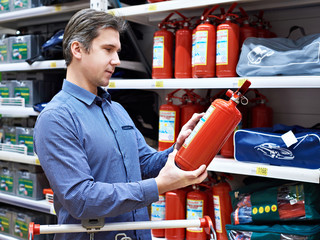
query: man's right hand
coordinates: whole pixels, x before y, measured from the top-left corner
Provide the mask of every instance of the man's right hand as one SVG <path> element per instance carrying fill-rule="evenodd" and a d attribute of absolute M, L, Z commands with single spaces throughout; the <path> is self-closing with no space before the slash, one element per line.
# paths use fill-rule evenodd
<path fill-rule="evenodd" d="M 166 165 L 162 169 L 159 174 L 155 179 L 158 187 L 159 194 L 165 193 L 165 192 L 185 187 L 191 185 L 200 183 L 206 179 L 207 175 L 206 166 L 202 164 L 198 169 L 191 171 L 184 171 L 177 167 L 174 160 L 178 150 L 174 150 L 171 154 L 170 152 Z"/>

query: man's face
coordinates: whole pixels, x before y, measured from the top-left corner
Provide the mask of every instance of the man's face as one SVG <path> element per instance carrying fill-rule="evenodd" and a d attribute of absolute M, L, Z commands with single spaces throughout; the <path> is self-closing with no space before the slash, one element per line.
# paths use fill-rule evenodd
<path fill-rule="evenodd" d="M 90 88 L 95 89 L 99 86 L 107 86 L 116 66 L 120 65 L 120 61 L 118 55 L 121 47 L 120 40 L 119 32 L 111 28 L 99 30 L 99 36 L 92 41 L 91 47 L 88 53 L 82 54 L 81 63 L 85 80 Z"/>

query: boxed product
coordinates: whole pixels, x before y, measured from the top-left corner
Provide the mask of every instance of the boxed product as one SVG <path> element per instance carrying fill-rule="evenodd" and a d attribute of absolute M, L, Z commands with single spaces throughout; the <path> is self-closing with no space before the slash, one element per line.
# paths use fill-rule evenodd
<path fill-rule="evenodd" d="M 0 0 L 0 5 L 1 5 L 0 9 L 0 13 L 5 13 L 11 11 L 11 1 L 9 0 Z"/>
<path fill-rule="evenodd" d="M 30 58 L 35 56 L 39 54 L 40 52 L 40 46 L 41 46 L 43 42 L 43 38 L 41 36 L 37 35 L 22 35 L 24 36 L 10 37 L 9 40 L 9 52 L 11 53 L 9 58 L 9 62 L 15 63 L 16 62 L 23 62 Z"/>
<path fill-rule="evenodd" d="M 16 144 L 16 129 L 15 127 L 9 126 L 4 125 L 2 128 L 3 128 L 4 134 L 4 143 L 7 143 Z"/>
<path fill-rule="evenodd" d="M 27 154 L 30 155 L 34 155 L 33 138 L 33 132 L 34 132 L 33 128 L 16 127 L 16 140 L 17 144 L 21 145 L 25 145 L 27 148 Z"/>
<path fill-rule="evenodd" d="M 16 195 L 20 196 L 21 197 L 30 198 L 36 200 L 44 199 L 43 189 L 45 188 L 49 188 L 49 184 L 47 179 L 41 167 L 40 166 L 24 164 L 20 163 L 16 163 Z"/>
<path fill-rule="evenodd" d="M 8 42 L 8 38 L 3 38 L 5 39 L 0 39 L 0 63 L 8 63 L 8 56 L 9 54 L 8 49 L 9 51 Z M 1 3 L 2 1 L 0 0 L 0 1 Z M 2 12 L 1 9 L 0 12 Z"/>
<path fill-rule="evenodd" d="M 11 232 L 10 232 L 12 220 L 12 212 L 6 207 L 1 206 L 0 209 L 0 234 L 3 234 L 10 235 Z"/>
<path fill-rule="evenodd" d="M 6 80 L 0 82 L 0 98 L 9 98 L 11 95 L 12 94 L 11 91 L 12 88 L 11 83 L 10 81 L 4 81 Z"/>
<path fill-rule="evenodd" d="M 12 0 L 11 3 L 11 11 L 21 10 L 26 9 L 32 8 L 40 6 L 40 1 L 38 0 Z"/>
<path fill-rule="evenodd" d="M 226 228 L 229 240 L 320 240 L 320 225 L 313 224 L 311 225 L 274 225 L 270 226 L 264 225 L 226 225 Z"/>
<path fill-rule="evenodd" d="M 11 229 L 11 233 L 15 238 L 28 240 L 28 230 L 30 222 L 34 222 L 38 224 L 45 224 L 45 217 L 43 214 L 32 211 L 25 210 L 21 209 L 17 209 L 19 210 L 12 213 L 12 224 L 13 228 Z M 43 240 L 47 237 L 44 235 L 39 235 L 35 236 L 35 239 L 39 240 Z"/>
<path fill-rule="evenodd" d="M 320 220 L 320 207 L 319 203 L 320 199 L 320 187 L 318 184 L 297 182 L 288 182 L 282 181 L 272 182 L 268 183 L 260 183 L 252 184 L 231 192 L 233 211 L 231 215 L 231 222 L 236 225 L 251 224 L 256 224 L 295 221 L 295 222 L 318 221 Z"/>
<path fill-rule="evenodd" d="M 13 194 L 15 193 L 14 184 L 14 179 L 15 175 L 13 167 L 13 163 L 11 162 L 4 161 L 0 161 L 0 182 L 1 180 L 0 187 L 0 191 L 7 194 Z"/>

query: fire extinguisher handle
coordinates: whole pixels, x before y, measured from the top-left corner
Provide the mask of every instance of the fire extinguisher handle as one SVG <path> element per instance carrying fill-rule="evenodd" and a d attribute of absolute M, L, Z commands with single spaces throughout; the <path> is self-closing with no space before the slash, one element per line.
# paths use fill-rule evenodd
<path fill-rule="evenodd" d="M 201 223 L 200 227 L 201 227 L 205 230 L 206 234 L 211 235 L 211 240 L 217 240 L 215 231 L 213 227 L 213 223 L 210 217 L 209 216 L 205 216 L 202 218 L 200 218 L 200 225 Z M 212 234 L 215 237 L 213 238 L 212 239 Z"/>
<path fill-rule="evenodd" d="M 240 92 L 242 96 L 243 95 L 247 92 L 247 91 L 249 88 L 251 84 L 252 83 L 248 80 L 246 80 L 243 84 L 238 90 L 237 92 Z"/>

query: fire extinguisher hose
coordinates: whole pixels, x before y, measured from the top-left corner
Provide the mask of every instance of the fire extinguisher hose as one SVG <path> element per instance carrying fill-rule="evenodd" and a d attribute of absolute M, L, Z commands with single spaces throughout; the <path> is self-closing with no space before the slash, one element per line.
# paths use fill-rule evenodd
<path fill-rule="evenodd" d="M 102 231 L 109 231 L 130 230 L 153 229 L 178 228 L 200 227 L 204 229 L 208 235 L 213 229 L 213 225 L 210 216 L 206 216 L 198 219 L 186 220 L 174 220 L 152 221 L 123 222 L 121 223 L 110 223 L 103 225 L 105 226 L 86 228 L 79 224 L 69 224 L 47 225 L 40 225 L 33 222 L 29 223 L 29 235 L 28 239 L 33 240 L 35 235 L 46 234 L 65 233 L 86 232 L 90 233 L 94 233 Z"/>

